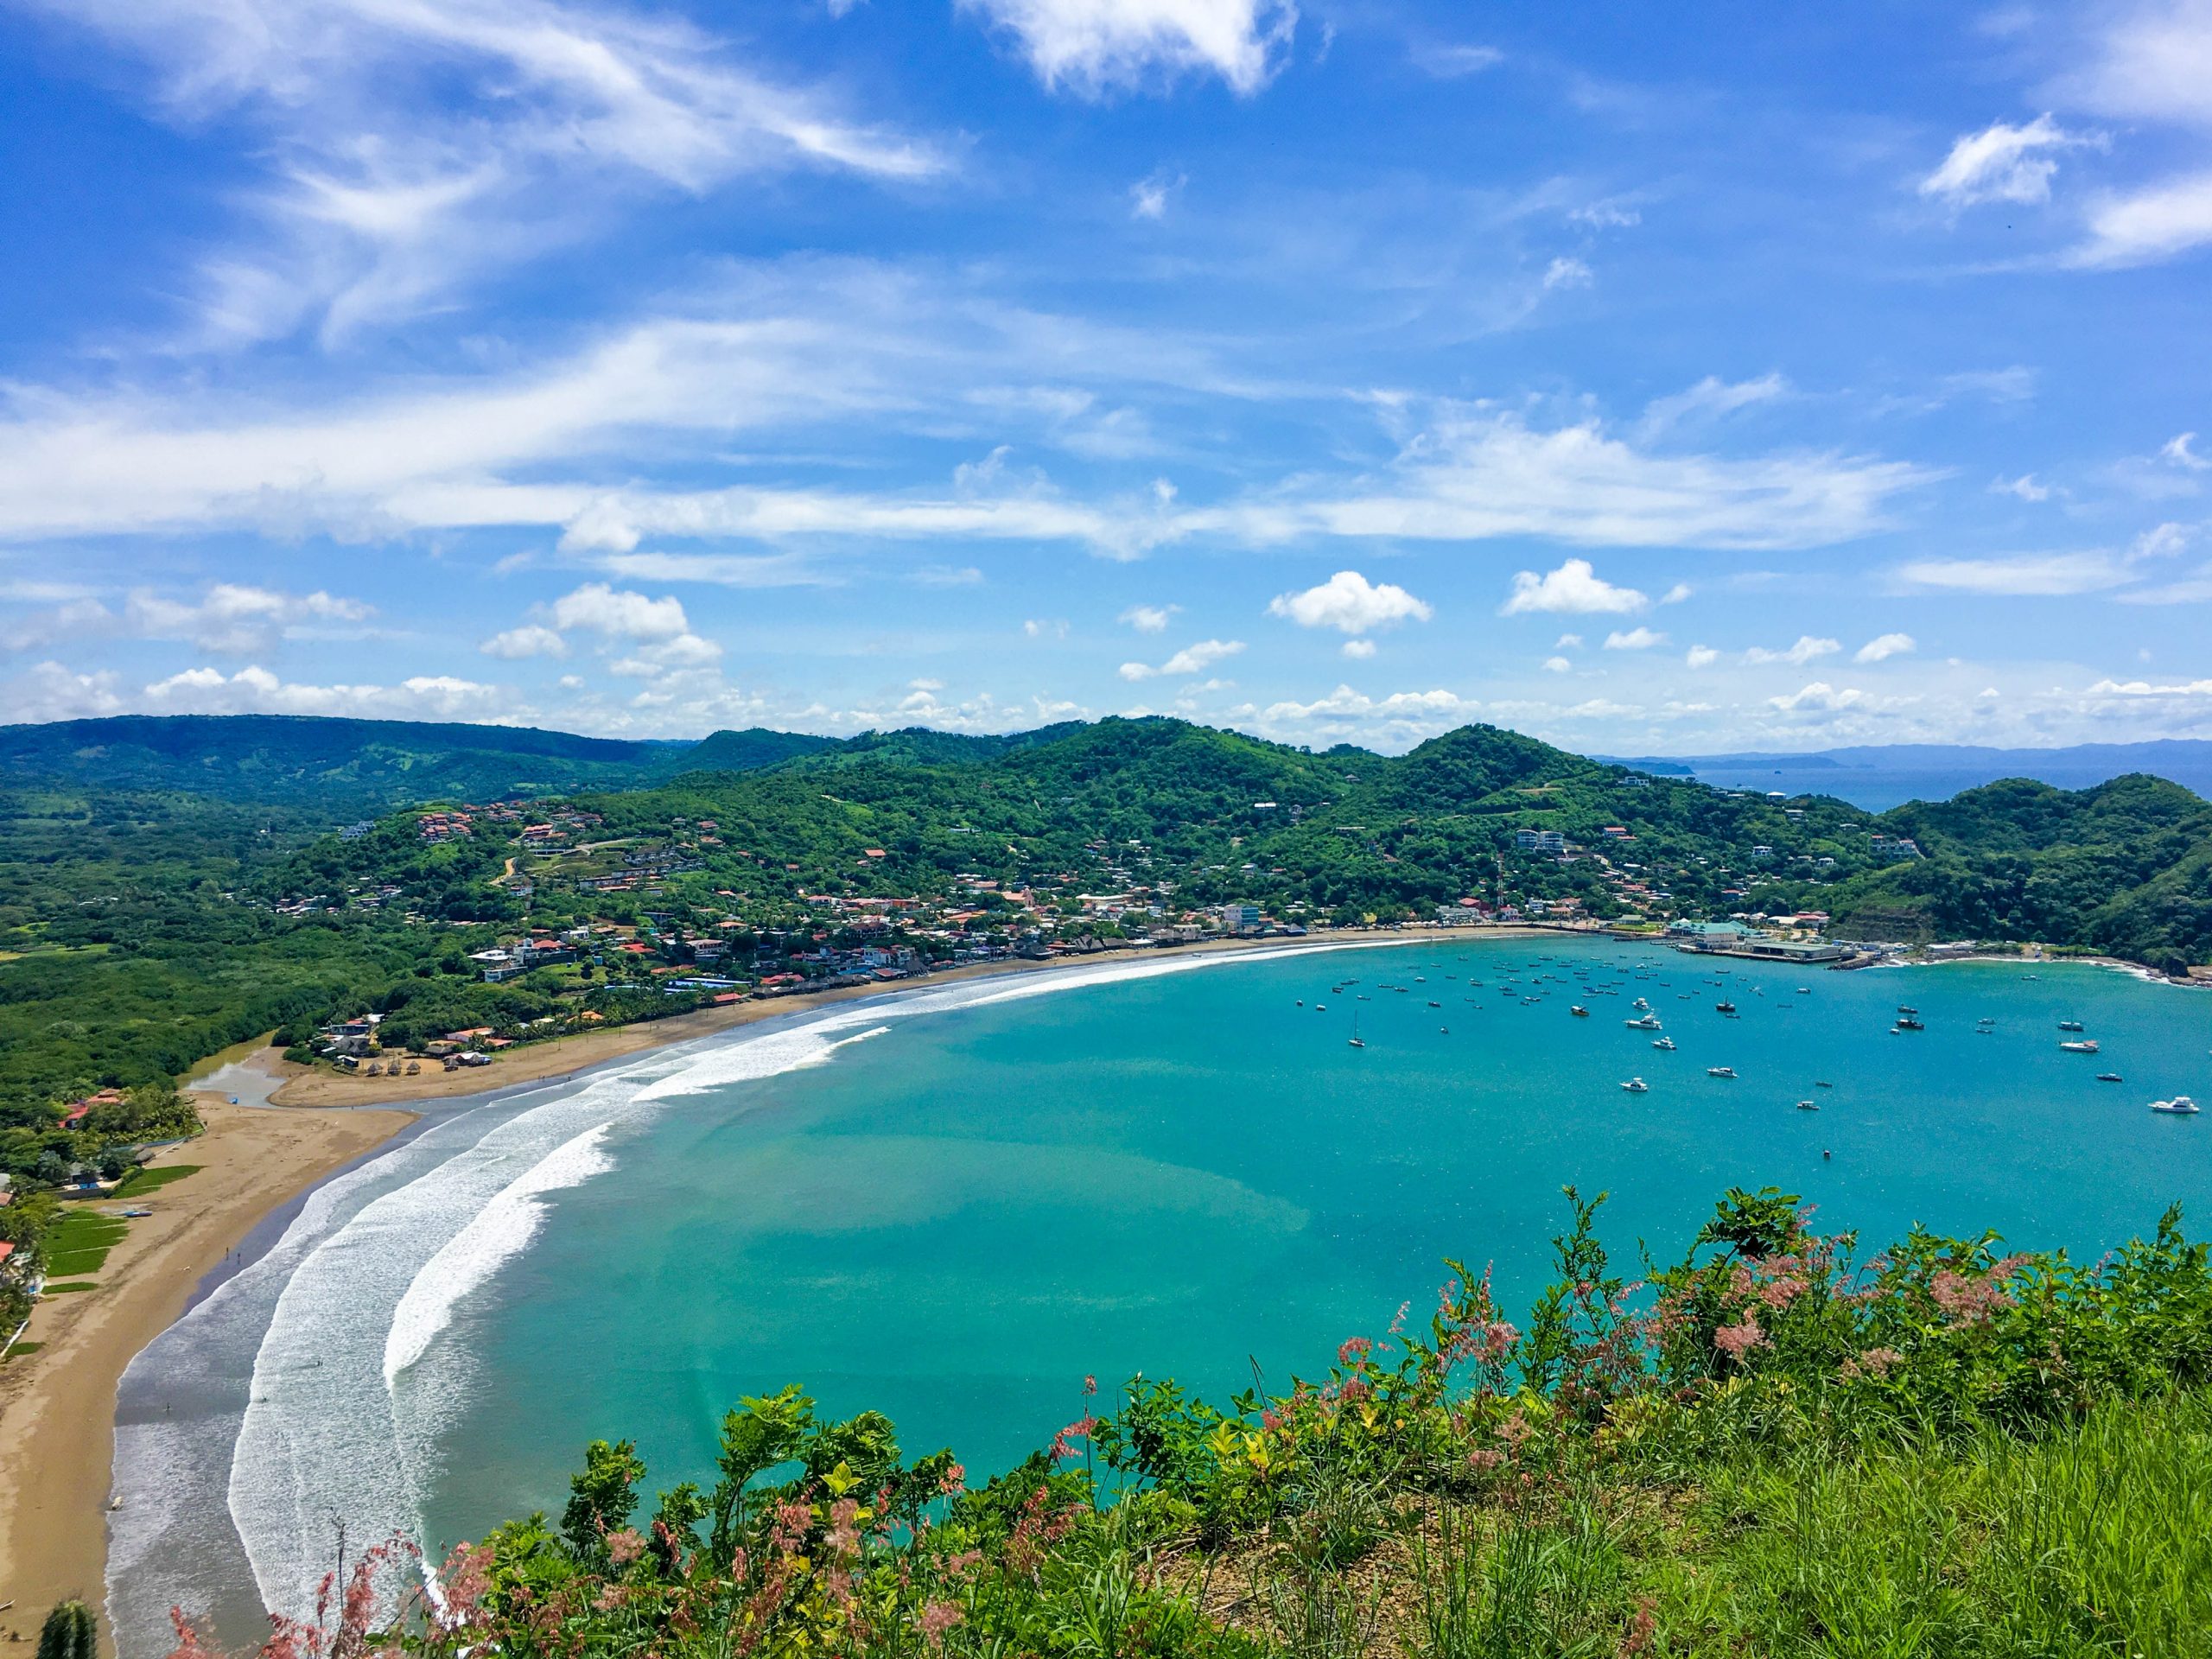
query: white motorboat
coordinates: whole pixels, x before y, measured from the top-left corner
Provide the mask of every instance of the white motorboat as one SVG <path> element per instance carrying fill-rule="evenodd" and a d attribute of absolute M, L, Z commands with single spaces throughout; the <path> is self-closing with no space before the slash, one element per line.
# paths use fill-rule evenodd
<path fill-rule="evenodd" d="M 1711 1077 L 1733 1079 L 1738 1076 L 1732 1066 L 1713 1066 L 1707 1068 L 1707 1075 Z"/>
<path fill-rule="evenodd" d="M 1639 1094 L 1649 1091 L 1648 1086 L 1641 1077 L 1637 1077 L 1622 1083 L 1620 1086 L 1624 1091 Z"/>
<path fill-rule="evenodd" d="M 2152 1103 L 2150 1109 L 2155 1112 L 2171 1115 L 2196 1115 L 2201 1109 L 2190 1096 L 2179 1095 L 2172 1098 Z"/>

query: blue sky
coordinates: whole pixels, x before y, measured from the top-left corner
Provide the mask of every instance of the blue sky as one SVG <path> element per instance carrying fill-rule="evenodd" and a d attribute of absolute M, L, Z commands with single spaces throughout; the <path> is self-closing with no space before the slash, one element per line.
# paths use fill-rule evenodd
<path fill-rule="evenodd" d="M 1473 719 L 1615 753 L 1924 741 L 2039 745 L 2212 733 L 2212 0 L 1974 7 L 1413 6 L 1374 0 L 826 0 L 635 6 L 606 0 L 0 0 L 0 720 L 136 712 L 296 712 L 524 721 L 613 734 L 685 737 L 726 726 L 1001 729 L 1124 711 L 1173 712 L 1287 741 L 1399 747 Z"/>

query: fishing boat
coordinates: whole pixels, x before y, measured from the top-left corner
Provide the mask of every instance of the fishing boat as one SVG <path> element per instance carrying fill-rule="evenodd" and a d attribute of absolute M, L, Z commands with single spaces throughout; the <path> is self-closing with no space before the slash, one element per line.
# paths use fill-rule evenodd
<path fill-rule="evenodd" d="M 2201 1109 L 2190 1096 L 2180 1095 L 2168 1100 L 2152 1102 L 2150 1109 L 2154 1112 L 2172 1115 L 2196 1115 Z"/>
<path fill-rule="evenodd" d="M 1823 1081 L 1816 1081 L 1815 1086 L 1819 1089 L 1831 1089 L 1834 1086 L 1832 1082 Z"/>
<path fill-rule="evenodd" d="M 1714 1007 L 1716 1012 L 1724 1014 L 1734 1014 L 1737 1011 L 1737 1007 L 1732 1001 L 1724 1000 L 1715 1002 Z"/>
<path fill-rule="evenodd" d="M 1816 1111 L 1820 1109 L 1818 1103 L 1815 1101 L 1810 1099 L 1801 1099 L 1796 1104 L 1796 1109 L 1802 1111 Z"/>
<path fill-rule="evenodd" d="M 1917 1015 L 1918 1010 L 1915 1007 L 1905 1005 L 1899 1005 L 1897 1011 L 1901 1015 L 1908 1016 Z"/>
<path fill-rule="evenodd" d="M 2125 1082 L 2120 1074 L 2107 1072 L 2097 1074 L 2096 1080 L 2101 1082 L 2116 1084 Z"/>
<path fill-rule="evenodd" d="M 1675 1052 L 1677 1047 L 1672 1038 L 1662 1036 L 1655 1039 L 1652 1044 L 1653 1049 L 1667 1052 Z"/>
<path fill-rule="evenodd" d="M 2063 1020 L 2059 1022 L 2056 1028 L 2063 1032 L 2072 1033 L 2082 1033 L 2085 1029 L 2083 1023 L 2077 1020 Z"/>
<path fill-rule="evenodd" d="M 1649 1004 L 1645 998 L 1639 996 L 1632 1003 L 1632 1007 L 1639 1011 L 1649 1011 Z"/>
<path fill-rule="evenodd" d="M 1570 1013 L 1573 1017 L 1580 1018 L 1590 1018 L 1589 1009 L 1580 1005 L 1573 1005 L 1570 1008 Z"/>
<path fill-rule="evenodd" d="M 1656 1015 L 1647 1013 L 1639 1018 L 1625 1020 L 1624 1024 L 1628 1028 L 1655 1031 L 1662 1029 L 1662 1024 Z"/>
<path fill-rule="evenodd" d="M 2058 1046 L 2063 1052 L 2093 1054 L 2099 1052 L 2099 1044 L 2094 1039 L 2061 1042 Z"/>
<path fill-rule="evenodd" d="M 1640 1094 L 1649 1091 L 1648 1086 L 1639 1076 L 1624 1082 L 1620 1085 L 1621 1089 L 1627 1092 Z"/>
<path fill-rule="evenodd" d="M 1915 1015 L 1909 1014 L 1901 1014 L 1896 1022 L 1895 1028 L 1900 1031 L 1921 1031 L 1925 1029 L 1924 1023 Z"/>
<path fill-rule="evenodd" d="M 1707 1068 L 1707 1074 L 1709 1077 L 1732 1079 L 1735 1078 L 1737 1074 L 1732 1066 L 1713 1066 Z"/>

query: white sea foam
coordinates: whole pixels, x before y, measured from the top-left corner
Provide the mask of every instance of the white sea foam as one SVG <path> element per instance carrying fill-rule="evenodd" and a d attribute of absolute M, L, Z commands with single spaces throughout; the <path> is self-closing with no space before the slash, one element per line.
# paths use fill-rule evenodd
<path fill-rule="evenodd" d="M 544 1194 L 579 1185 L 613 1166 L 603 1147 L 611 1126 L 604 1122 L 574 1136 L 501 1191 L 416 1273 L 397 1307 L 385 1341 L 382 1371 L 388 1389 L 448 1325 L 455 1305 L 527 1246 L 544 1220 Z"/>
<path fill-rule="evenodd" d="M 365 1205 L 292 1264 L 255 1359 L 250 1399 L 239 1423 L 229 1478 L 229 1512 L 265 1605 L 278 1611 L 304 1611 L 327 1563 L 333 1517 L 342 1516 L 355 1540 L 419 1532 L 420 1497 L 434 1472 L 438 1440 L 468 1374 L 465 1357 L 432 1366 L 461 1305 L 528 1247 L 547 1215 L 549 1196 L 613 1166 L 614 1131 L 693 1094 L 827 1061 L 839 1047 L 890 1029 L 883 1026 L 839 1039 L 834 1033 L 868 1017 L 856 1009 L 797 1028 L 665 1052 L 591 1078 L 581 1088 L 437 1127 L 415 1142 L 410 1176 Z"/>

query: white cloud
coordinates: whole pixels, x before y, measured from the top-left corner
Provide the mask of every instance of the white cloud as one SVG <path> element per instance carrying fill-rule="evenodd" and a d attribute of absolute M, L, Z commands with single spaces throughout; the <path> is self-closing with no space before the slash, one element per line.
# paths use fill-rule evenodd
<path fill-rule="evenodd" d="M 509 660 L 541 657 L 559 658 L 566 656 L 569 645 L 562 635 L 554 630 L 537 625 L 526 625 L 504 632 L 483 641 L 479 649 L 485 655 Z"/>
<path fill-rule="evenodd" d="M 1156 173 L 1129 188 L 1132 217 L 1155 221 L 1164 219 L 1172 198 L 1187 181 L 1187 177 L 1179 174 L 1171 176 L 1164 173 Z"/>
<path fill-rule="evenodd" d="M 1997 479 L 1988 486 L 1991 493 L 2010 494 L 2027 502 L 2038 503 L 2048 499 L 2053 492 L 2050 486 L 2038 482 L 2031 473 L 2012 480 Z"/>
<path fill-rule="evenodd" d="M 1182 649 L 1157 667 L 1137 662 L 1123 663 L 1118 671 L 1122 679 L 1133 682 L 1163 677 L 1191 676 L 1204 673 L 1215 664 L 1241 652 L 1246 648 L 1243 641 L 1208 639 Z"/>
<path fill-rule="evenodd" d="M 985 580 L 983 572 L 976 566 L 952 566 L 932 564 L 916 569 L 906 579 L 919 587 L 944 588 L 982 586 Z"/>
<path fill-rule="evenodd" d="M 1854 655 L 1854 662 L 1864 664 L 1881 662 L 1893 657 L 1912 653 L 1916 650 L 1916 641 L 1908 633 L 1892 632 L 1878 636 L 1861 647 Z"/>
<path fill-rule="evenodd" d="M 2089 214 L 2089 238 L 2068 255 L 2074 265 L 2092 268 L 2122 268 L 2160 262 L 2212 242 L 2212 171 L 2168 181 L 2131 194 L 2109 195 L 2093 207 Z"/>
<path fill-rule="evenodd" d="M 1789 647 L 1780 651 L 1754 646 L 1745 652 L 1745 663 L 1755 664 L 1785 663 L 1801 666 L 1819 658 L 1840 652 L 1841 646 L 1837 639 L 1802 635 Z"/>
<path fill-rule="evenodd" d="M 2190 471 L 2198 472 L 2212 469 L 2212 459 L 2196 454 L 2192 447 L 2197 435 L 2193 430 L 2178 434 L 2162 447 L 2159 452 L 2159 458 Z"/>
<path fill-rule="evenodd" d="M 2212 679 L 2159 684 L 2140 680 L 2119 683 L 2109 678 L 2097 682 L 2087 689 L 2089 696 L 2133 699 L 2195 698 L 2212 698 Z"/>
<path fill-rule="evenodd" d="M 1120 613 L 1116 620 L 1143 633 L 1156 634 L 1165 631 L 1173 617 L 1181 610 L 1180 605 L 1152 606 L 1139 604 L 1132 607 Z"/>
<path fill-rule="evenodd" d="M 1340 648 L 1340 654 L 1349 659 L 1363 661 L 1370 659 L 1377 653 L 1375 641 L 1364 639 L 1350 639 L 1344 641 Z"/>
<path fill-rule="evenodd" d="M 1590 561 L 1570 557 L 1558 568 L 1541 576 L 1531 571 L 1521 571 L 1513 577 L 1512 590 L 1500 611 L 1502 616 L 1536 613 L 1624 613 L 1637 612 L 1649 605 L 1648 596 L 1636 590 L 1612 585 L 1598 577 Z"/>
<path fill-rule="evenodd" d="M 509 695 L 498 687 L 449 676 L 417 676 L 391 686 L 378 684 L 314 684 L 287 681 L 255 664 L 227 677 L 217 669 L 203 667 L 186 671 L 146 685 L 135 705 L 151 712 L 219 714 L 258 713 L 477 720 L 495 719 L 508 712 Z"/>
<path fill-rule="evenodd" d="M 1663 606 L 1677 604 L 1685 601 L 1694 595 L 1694 590 L 1688 583 L 1677 582 L 1669 588 L 1658 602 Z"/>
<path fill-rule="evenodd" d="M 1914 561 L 1898 568 L 1895 576 L 1906 588 L 1987 595 L 2066 596 L 2102 591 L 2122 585 L 2132 578 L 2128 563 L 2103 551 L 2005 556 L 1984 559 L 1941 559 Z"/>
<path fill-rule="evenodd" d="M 1835 713 L 1855 707 L 1866 702 L 1865 693 L 1854 689 L 1838 690 L 1825 682 L 1816 682 L 1806 685 L 1797 692 L 1769 699 L 1767 705 L 1783 714 Z"/>
<path fill-rule="evenodd" d="M 2094 136 L 2064 131 L 2048 112 L 2019 127 L 1997 121 L 1983 130 L 1959 137 L 1941 165 L 1919 182 L 1920 194 L 1959 208 L 1994 200 L 2028 204 L 2047 201 L 2059 151 L 2100 141 Z"/>
<path fill-rule="evenodd" d="M 196 600 L 178 600 L 143 587 L 128 593 L 119 616 L 94 598 L 74 596 L 51 612 L 26 620 L 10 630 L 5 642 L 11 650 L 80 634 L 184 641 L 216 655 L 245 656 L 270 650 L 286 639 L 362 624 L 375 613 L 366 602 L 320 592 L 300 595 L 241 583 L 213 583 Z"/>
<path fill-rule="evenodd" d="M 1594 272 L 1587 263 L 1578 257 L 1561 256 L 1554 258 L 1548 266 L 1542 278 L 1542 286 L 1547 291 L 1586 288 L 1594 283 Z"/>
<path fill-rule="evenodd" d="M 1685 660 L 1688 666 L 1694 671 L 1710 666 L 1719 658 L 1720 653 L 1718 650 L 1701 645 L 1694 645 L 1687 652 Z"/>
<path fill-rule="evenodd" d="M 1585 645 L 1584 636 L 1576 632 L 1567 632 L 1560 636 L 1554 645 L 1554 650 L 1580 649 Z"/>
<path fill-rule="evenodd" d="M 1341 570 L 1323 583 L 1305 591 L 1278 595 L 1268 605 L 1268 614 L 1290 620 L 1305 627 L 1333 627 L 1347 634 L 1360 634 L 1410 619 L 1426 621 L 1433 615 L 1432 607 L 1402 588 L 1389 583 L 1372 584 L 1358 571 Z"/>
<path fill-rule="evenodd" d="M 1217 662 L 1242 652 L 1246 648 L 1243 641 L 1208 639 L 1185 648 L 1169 658 L 1160 669 L 1159 673 L 1171 676 L 1202 673 Z"/>
<path fill-rule="evenodd" d="M 1047 87 L 1067 86 L 1090 97 L 1167 79 L 1192 72 L 1213 73 L 1239 93 L 1249 95 L 1262 87 L 1276 69 L 1279 48 L 1287 45 L 1298 15 L 1287 0 L 958 0 L 962 10 L 979 11 L 1016 37 L 1034 73 Z"/>
<path fill-rule="evenodd" d="M 1023 632 L 1029 639 L 1065 639 L 1069 632 L 1069 625 L 1065 620 L 1029 619 L 1023 622 Z"/>
<path fill-rule="evenodd" d="M 1561 656 L 1554 656 L 1545 658 L 1541 665 L 1546 671 L 1561 674 L 1570 672 L 1573 666 L 1570 659 Z"/>
<path fill-rule="evenodd" d="M 1632 630 L 1611 632 L 1603 644 L 1605 649 L 1620 651 L 1642 651 L 1655 648 L 1667 643 L 1668 635 L 1640 625 Z"/>
<path fill-rule="evenodd" d="M 588 582 L 554 602 L 550 611 L 556 628 L 581 628 L 610 637 L 637 639 L 665 639 L 688 633 L 689 625 L 681 602 L 671 595 L 654 600 L 634 591 L 619 590 L 604 582 Z"/>
<path fill-rule="evenodd" d="M 549 251 L 614 218 L 647 188 L 698 195 L 739 175 L 799 165 L 904 179 L 942 170 L 943 161 L 925 146 L 841 116 L 825 96 L 775 83 L 707 35 L 666 14 L 644 15 L 601 0 L 452 0 L 403 5 L 382 0 L 46 0 L 46 7 L 149 66 L 158 111 L 191 130 L 228 119 L 246 124 L 271 172 L 262 188 L 236 193 L 262 219 L 261 244 L 214 253 L 198 275 L 199 344 L 215 345 L 284 335 L 307 323 L 333 340 L 366 324 L 401 319 L 440 304 L 471 276 Z"/>
<path fill-rule="evenodd" d="M 1180 521 L 1187 531 L 1224 529 L 1262 543 L 1313 535 L 1463 541 L 1531 534 L 1591 545 L 1691 547 L 1759 550 L 1825 545 L 1880 529 L 1890 497 L 1932 481 L 1937 474 L 1907 464 L 1803 453 L 1751 460 L 1647 453 L 1604 433 L 1595 421 L 1541 432 L 1515 414 L 1455 404 L 1408 440 L 1393 478 L 1350 493 L 1318 484 L 1310 499 L 1187 512 Z"/>
<path fill-rule="evenodd" d="M 1332 692 L 1307 703 L 1287 700 L 1274 702 L 1259 712 L 1258 723 L 1262 734 L 1282 738 L 1336 738 L 1357 735 L 1368 741 L 1393 738 L 1416 741 L 1464 723 L 1481 709 L 1481 703 L 1441 688 L 1422 692 L 1398 692 L 1378 699 L 1341 684 Z"/>
<path fill-rule="evenodd" d="M 666 676 L 704 670 L 715 664 L 723 653 L 718 644 L 687 632 L 639 647 L 608 664 L 611 672 L 627 677 L 658 680 Z"/>

